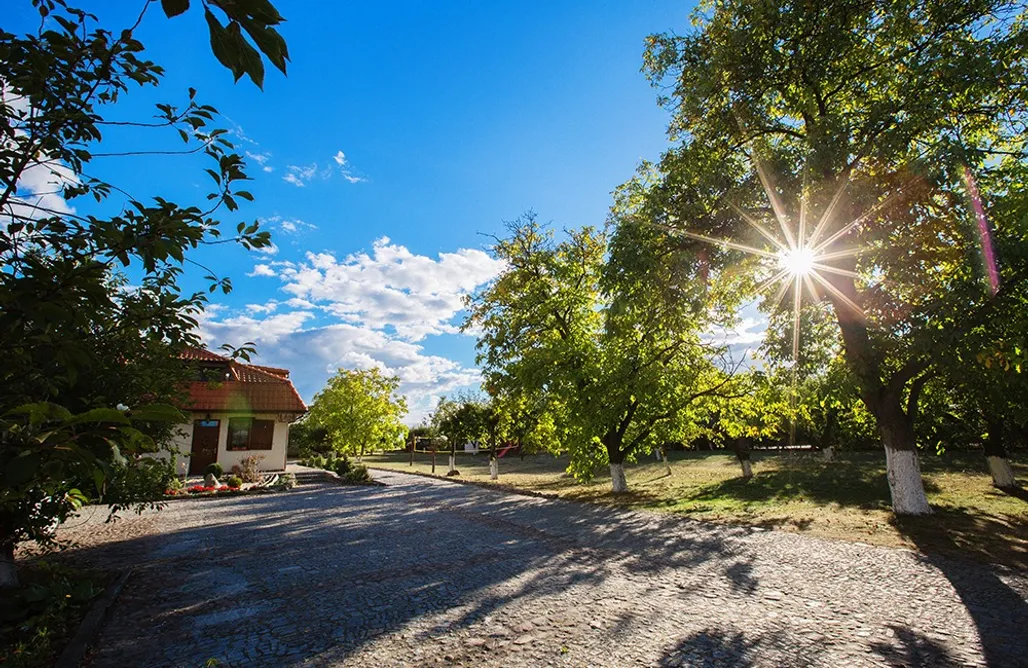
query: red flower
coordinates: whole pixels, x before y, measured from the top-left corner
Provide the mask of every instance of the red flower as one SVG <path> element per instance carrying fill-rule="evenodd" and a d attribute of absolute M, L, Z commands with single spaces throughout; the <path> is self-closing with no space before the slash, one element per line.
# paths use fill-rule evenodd
<path fill-rule="evenodd" d="M 217 488 L 217 491 L 221 492 L 228 491 L 232 488 L 226 485 L 222 485 Z"/>

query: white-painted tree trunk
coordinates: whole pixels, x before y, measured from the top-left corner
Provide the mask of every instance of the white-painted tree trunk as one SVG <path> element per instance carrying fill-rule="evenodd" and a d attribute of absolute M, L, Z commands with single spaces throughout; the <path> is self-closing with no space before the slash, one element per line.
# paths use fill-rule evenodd
<path fill-rule="evenodd" d="M 665 466 L 666 472 L 668 476 L 672 476 L 672 471 L 669 462 L 668 458 L 664 450 L 660 450 L 660 455 L 662 459 Z"/>
<path fill-rule="evenodd" d="M 823 460 L 826 462 L 834 462 L 834 448 L 830 446 L 826 448 L 822 451 Z"/>
<path fill-rule="evenodd" d="M 742 471 L 742 476 L 747 479 L 751 478 L 753 474 L 750 460 L 746 459 L 744 460 L 740 460 Z"/>
<path fill-rule="evenodd" d="M 1004 489 L 1008 489 L 1016 487 L 1016 482 L 1013 471 L 1008 459 L 1004 457 L 994 456 L 987 456 L 988 467 L 993 479 L 994 486 Z"/>
<path fill-rule="evenodd" d="M 917 453 L 912 450 L 895 450 L 886 445 L 887 474 L 892 500 L 893 512 L 898 515 L 926 515 L 932 512 L 925 494 Z"/>
<path fill-rule="evenodd" d="M 654 450 L 655 457 L 657 461 L 661 461 L 661 454 L 658 448 Z"/>
<path fill-rule="evenodd" d="M 498 461 L 495 457 L 490 460 L 490 480 L 498 480 Z"/>
<path fill-rule="evenodd" d="M 623 464 L 619 463 L 617 464 L 611 463 L 610 468 L 612 480 L 612 491 L 615 493 L 622 493 L 627 491 L 627 482 Z"/>
<path fill-rule="evenodd" d="M 455 460 L 456 458 L 454 454 L 449 455 L 449 469 L 448 474 L 452 474 L 456 471 Z"/>
<path fill-rule="evenodd" d="M 0 591 L 17 587 L 18 582 L 14 559 L 14 545 L 5 545 L 0 548 Z"/>

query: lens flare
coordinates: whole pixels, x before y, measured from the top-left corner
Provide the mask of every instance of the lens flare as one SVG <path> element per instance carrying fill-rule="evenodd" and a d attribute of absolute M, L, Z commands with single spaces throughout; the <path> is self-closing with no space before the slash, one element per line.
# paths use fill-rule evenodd
<path fill-rule="evenodd" d="M 783 251 L 779 253 L 778 262 L 779 268 L 787 272 L 793 276 L 805 277 L 814 270 L 817 259 L 812 249 L 800 246 Z"/>

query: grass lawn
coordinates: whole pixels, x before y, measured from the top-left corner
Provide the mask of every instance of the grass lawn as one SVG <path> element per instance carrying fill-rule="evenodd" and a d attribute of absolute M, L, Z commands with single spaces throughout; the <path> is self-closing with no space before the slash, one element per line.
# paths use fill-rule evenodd
<path fill-rule="evenodd" d="M 926 489 L 936 514 L 923 518 L 892 518 L 883 453 L 840 453 L 832 463 L 824 463 L 816 453 L 753 453 L 754 478 L 744 482 L 735 456 L 721 452 L 671 452 L 671 476 L 652 456 L 626 466 L 629 494 L 612 495 L 608 471 L 600 472 L 591 484 L 580 484 L 564 474 L 568 459 L 543 455 L 501 458 L 499 485 L 569 499 L 686 514 L 699 519 L 760 525 L 825 537 L 916 549 L 929 553 L 956 555 L 1023 569 L 1028 568 L 1028 495 L 1011 496 L 992 487 L 983 456 L 963 454 L 921 457 Z M 363 462 L 369 466 L 430 474 L 431 455 L 418 453 L 412 469 L 407 452 L 366 456 Z M 459 480 L 496 485 L 489 480 L 488 455 L 458 453 Z M 1028 477 L 1028 462 L 1021 452 L 1014 459 L 1015 474 L 1022 479 Z M 446 476 L 448 452 L 437 454 L 436 476 Z"/>
<path fill-rule="evenodd" d="M 74 569 L 50 564 L 44 560 L 19 565 L 20 588 L 0 598 L 0 666 L 14 668 L 42 668 L 53 665 L 66 645 L 74 635 L 93 602 L 111 581 L 112 574 L 97 571 Z"/>

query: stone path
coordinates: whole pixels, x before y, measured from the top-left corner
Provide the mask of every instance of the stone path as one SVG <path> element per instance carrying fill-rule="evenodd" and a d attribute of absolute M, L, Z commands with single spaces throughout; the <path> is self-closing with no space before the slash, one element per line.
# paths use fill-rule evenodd
<path fill-rule="evenodd" d="M 526 497 L 396 473 L 374 472 L 387 487 L 303 486 L 289 493 L 222 500 L 191 500 L 172 503 L 164 510 L 104 526 L 98 516 L 64 532 L 82 544 L 69 558 L 136 570 L 114 608 L 89 663 L 92 667 L 201 666 L 210 658 L 222 666 L 727 666 L 1028 666 L 1028 580 L 1027 576 L 880 547 L 818 540 L 794 534 L 712 525 L 680 518 Z"/>

